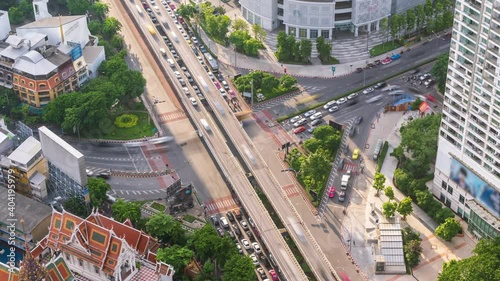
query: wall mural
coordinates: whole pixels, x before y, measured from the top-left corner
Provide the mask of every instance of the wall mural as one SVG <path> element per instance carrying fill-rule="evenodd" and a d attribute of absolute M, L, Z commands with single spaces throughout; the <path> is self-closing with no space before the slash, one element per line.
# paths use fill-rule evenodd
<path fill-rule="evenodd" d="M 357 1 L 353 1 L 353 15 L 352 19 L 354 24 L 359 25 L 364 23 L 368 23 L 374 21 L 384 18 L 390 15 L 391 9 L 391 0 L 359 0 Z"/>

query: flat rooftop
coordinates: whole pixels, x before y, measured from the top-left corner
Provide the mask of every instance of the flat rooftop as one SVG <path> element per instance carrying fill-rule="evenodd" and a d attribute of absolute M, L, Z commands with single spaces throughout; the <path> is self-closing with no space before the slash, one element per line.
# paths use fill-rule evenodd
<path fill-rule="evenodd" d="M 37 153 L 41 151 L 41 143 L 33 137 L 31 135 L 29 138 L 24 141 L 21 145 L 8 156 L 9 159 L 18 163 L 26 165 Z"/>
<path fill-rule="evenodd" d="M 77 150 L 72 146 L 65 141 L 54 133 L 51 130 L 44 126 L 43 126 L 39 128 L 38 129 L 39 133 L 42 133 L 56 143 L 66 150 L 67 152 L 71 153 L 74 157 L 79 159 L 80 158 L 84 157 L 82 153 Z"/>

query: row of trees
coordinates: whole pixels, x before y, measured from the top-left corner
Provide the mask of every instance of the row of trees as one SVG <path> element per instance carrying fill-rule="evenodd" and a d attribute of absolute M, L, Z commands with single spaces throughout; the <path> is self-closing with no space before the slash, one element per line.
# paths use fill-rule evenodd
<path fill-rule="evenodd" d="M 287 35 L 284 31 L 280 31 L 277 36 L 277 50 L 275 54 L 279 62 L 301 62 L 305 63 L 310 61 L 311 56 L 312 52 L 312 41 L 308 39 L 302 39 L 298 41 L 294 35 Z M 320 35 L 316 40 L 316 47 L 318 54 L 318 56 L 322 62 L 327 62 L 331 59 L 331 54 L 332 46 L 330 41 L 326 40 Z"/>
<path fill-rule="evenodd" d="M 336 130 L 330 126 L 318 126 L 313 133 L 313 137 L 304 142 L 303 147 L 307 150 L 308 154 L 303 154 L 297 149 L 292 150 L 291 154 L 287 156 L 287 160 L 292 169 L 296 171 L 296 176 L 299 181 L 313 197 L 313 203 L 317 205 L 322 193 L 331 170 L 331 163 L 336 154 L 341 142 L 341 131 Z"/>
<path fill-rule="evenodd" d="M 379 192 L 383 190 L 385 194 L 389 201 L 383 203 L 382 207 L 383 213 L 385 217 L 390 218 L 394 217 L 396 212 L 403 216 L 403 220 L 405 220 L 407 215 L 409 215 L 413 211 L 412 206 L 412 200 L 410 197 L 406 197 L 398 203 L 395 199 L 394 189 L 390 186 L 385 186 L 386 178 L 382 173 L 376 172 L 374 177 L 373 184 L 373 188 L 377 190 L 376 196 L 379 196 Z"/>
<path fill-rule="evenodd" d="M 438 59 L 431 70 L 431 74 L 436 78 L 436 82 L 439 92 L 444 93 L 447 75 L 449 58 L 449 54 L 442 54 Z"/>
<path fill-rule="evenodd" d="M 402 230 L 403 238 L 403 247 L 406 260 L 407 264 L 412 268 L 418 265 L 420 261 L 420 255 L 423 250 L 421 246 L 421 240 L 420 234 L 410 227 L 408 226 Z"/>
<path fill-rule="evenodd" d="M 229 42 L 234 44 L 236 51 L 250 56 L 257 57 L 258 55 L 258 50 L 264 48 L 263 41 L 265 40 L 266 34 L 262 27 L 257 24 L 252 24 L 252 31 L 255 37 L 254 39 L 250 34 L 248 30 L 248 26 L 247 22 L 241 19 L 238 19 L 233 22 L 232 27 L 233 32 L 229 35 Z"/>
<path fill-rule="evenodd" d="M 225 13 L 225 9 L 221 6 L 215 7 L 209 0 L 199 4 L 200 9 L 200 13 L 194 15 L 204 29 L 208 36 L 220 44 L 227 45 L 228 41 L 227 34 L 228 34 L 231 21 L 229 17 Z"/>
<path fill-rule="evenodd" d="M 254 95 L 263 94 L 266 99 L 274 97 L 287 93 L 296 89 L 297 79 L 291 76 L 285 74 L 278 78 L 271 74 L 266 72 L 260 71 L 253 71 L 248 74 L 238 77 L 234 82 L 239 92 L 247 92 L 251 91 L 252 85 L 253 83 Z"/>

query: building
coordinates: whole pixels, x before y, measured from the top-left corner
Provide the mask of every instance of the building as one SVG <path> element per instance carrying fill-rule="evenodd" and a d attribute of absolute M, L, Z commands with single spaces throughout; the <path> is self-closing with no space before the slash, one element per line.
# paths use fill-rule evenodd
<path fill-rule="evenodd" d="M 7 157 L 11 162 L 7 171 L 2 171 L 3 175 L 11 173 L 15 178 L 16 191 L 29 197 L 33 196 L 41 199 L 47 197 L 46 178 L 48 173 L 47 164 L 42 154 L 42 148 L 40 142 L 33 137 L 29 137 Z"/>
<path fill-rule="evenodd" d="M 0 40 L 5 40 L 11 31 L 10 23 L 8 13 L 9 12 L 5 11 L 0 10 Z"/>
<path fill-rule="evenodd" d="M 162 262 L 156 261 L 156 251 L 159 247 L 158 242 L 148 235 L 134 228 L 128 220 L 123 223 L 117 222 L 94 211 L 85 220 L 65 211 L 59 212 L 53 209 L 49 233 L 31 252 L 35 258 L 42 256 L 62 257 L 71 271 L 91 280 L 101 281 L 112 280 L 119 281 L 152 280 L 171 281 L 175 272 L 173 267 Z M 136 263 L 142 264 L 139 268 Z"/>
<path fill-rule="evenodd" d="M 88 181 L 86 172 L 86 168 L 84 155 L 70 145 L 43 125 L 43 127 L 38 128 L 42 152 L 48 163 L 48 172 L 49 176 L 48 187 L 49 191 L 54 198 L 60 196 L 66 199 L 76 196 L 83 197 L 86 191 L 86 186 Z"/>
<path fill-rule="evenodd" d="M 469 222 L 468 229 L 478 238 L 494 237 L 500 235 L 500 87 L 500 0 L 492 1 L 457 1 L 456 5 L 449 62 L 442 121 L 439 136 L 435 175 L 432 187 L 433 194 L 460 216 Z"/>
<path fill-rule="evenodd" d="M 390 16 L 393 2 L 404 2 L 404 0 L 356 0 L 352 1 L 346 0 L 265 0 L 258 1 L 252 0 L 240 0 L 242 15 L 252 24 L 260 24 L 264 29 L 272 30 L 284 25 L 287 34 L 295 35 L 298 38 L 314 39 L 321 36 L 327 39 L 333 39 L 336 31 L 342 31 L 349 30 L 356 36 L 361 32 L 371 32 L 379 29 L 381 20 Z"/>

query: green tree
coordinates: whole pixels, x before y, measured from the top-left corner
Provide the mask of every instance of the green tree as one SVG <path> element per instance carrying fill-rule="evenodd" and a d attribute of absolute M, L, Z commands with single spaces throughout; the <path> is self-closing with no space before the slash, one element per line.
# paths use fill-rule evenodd
<path fill-rule="evenodd" d="M 134 70 L 125 70 L 125 71 L 114 73 L 111 78 L 111 81 L 117 85 L 123 88 L 123 95 L 120 99 L 125 102 L 127 102 L 139 96 L 144 92 L 144 88 L 146 84 L 146 81 L 142 74 L 142 72 Z"/>
<path fill-rule="evenodd" d="M 9 10 L 9 8 L 16 5 L 17 3 L 17 1 L 15 0 L 2 0 L 0 3 L 0 10 Z"/>
<path fill-rule="evenodd" d="M 88 26 L 90 33 L 94 35 L 98 35 L 102 33 L 103 23 L 98 20 L 91 20 L 88 24 Z"/>
<path fill-rule="evenodd" d="M 435 235 L 447 241 L 451 241 L 453 237 L 454 237 L 462 231 L 462 228 L 459 222 L 454 218 L 447 218 L 445 222 L 439 225 L 435 230 Z"/>
<path fill-rule="evenodd" d="M 438 281 L 463 281 L 476 280 L 481 281 L 500 280 L 500 236 L 493 239 L 480 239 L 473 251 L 474 255 L 458 261 L 456 260 L 452 260 L 446 263 L 443 263 L 443 267 L 438 276 Z"/>
<path fill-rule="evenodd" d="M 187 20 L 187 21 L 198 13 L 197 8 L 194 4 L 191 3 L 187 4 L 182 3 L 177 9 L 176 12 L 183 18 Z"/>
<path fill-rule="evenodd" d="M 302 59 L 304 62 L 308 62 L 310 59 L 312 51 L 312 44 L 311 40 L 306 39 L 302 39 L 300 42 L 300 55 Z"/>
<path fill-rule="evenodd" d="M 307 149 L 309 152 L 313 153 L 317 151 L 318 149 L 322 147 L 322 142 L 319 140 L 315 138 L 309 138 L 303 143 L 303 147 Z"/>
<path fill-rule="evenodd" d="M 234 21 L 233 22 L 231 26 L 234 31 L 247 31 L 248 29 L 248 23 L 244 20 L 239 18 Z"/>
<path fill-rule="evenodd" d="M 238 255 L 234 255 L 225 263 L 224 268 L 223 280 L 227 281 L 231 280 L 246 281 L 255 281 L 255 268 L 253 264 L 251 259 L 247 256 Z"/>
<path fill-rule="evenodd" d="M 440 208 L 436 211 L 437 212 L 431 213 L 435 221 L 439 224 L 446 222 L 446 220 L 450 218 L 454 218 L 455 215 L 454 214 L 449 208 L 442 208 L 444 207 Z M 434 200 L 435 202 L 439 203 L 438 201 Z"/>
<path fill-rule="evenodd" d="M 383 47 L 384 47 L 386 42 L 388 41 L 390 30 L 389 26 L 389 22 L 388 18 L 384 18 L 380 21 L 379 25 L 380 31 L 381 29 L 382 34 L 384 34 L 386 38 L 383 43 Z"/>
<path fill-rule="evenodd" d="M 185 268 L 189 263 L 193 260 L 194 256 L 193 252 L 188 248 L 177 245 L 173 245 L 168 247 L 160 248 L 157 254 L 157 259 L 171 265 L 175 268 L 175 275 L 178 277 L 182 276 Z"/>
<path fill-rule="evenodd" d="M 408 266 L 412 267 L 412 268 L 418 265 L 420 261 L 420 256 L 423 250 L 421 246 L 421 242 L 417 240 L 411 240 L 405 245 L 404 246 L 404 250 L 406 259 L 408 263 Z"/>
<path fill-rule="evenodd" d="M 379 192 L 385 188 L 385 182 L 386 180 L 385 175 L 384 175 L 380 173 L 376 172 L 374 177 L 373 184 L 373 189 L 374 187 L 377 191 L 376 196 L 379 196 Z"/>
<path fill-rule="evenodd" d="M 420 239 L 420 234 L 414 230 L 414 229 L 409 226 L 405 227 L 402 231 L 403 233 L 403 244 L 406 244 L 413 240 L 422 241 L 421 237 Z"/>
<path fill-rule="evenodd" d="M 423 209 L 424 211 L 428 212 L 428 211 L 431 207 L 432 202 L 435 200 L 432 194 L 428 191 L 416 191 L 415 193 L 416 201 L 417 205 Z"/>
<path fill-rule="evenodd" d="M 22 12 L 25 19 L 34 19 L 34 9 L 32 4 L 32 0 L 21 0 L 18 6 L 19 8 Z"/>
<path fill-rule="evenodd" d="M 258 56 L 258 52 L 262 45 L 262 43 L 257 40 L 253 38 L 249 38 L 251 39 L 246 40 L 244 46 L 244 50 L 246 55 L 254 57 L 256 57 Z"/>
<path fill-rule="evenodd" d="M 280 31 L 277 35 L 277 47 L 276 56 L 279 62 L 280 61 L 289 61 L 291 56 L 291 50 L 292 46 L 290 44 L 289 46 L 289 41 L 287 40 L 288 36 L 287 35 L 284 31 Z"/>
<path fill-rule="evenodd" d="M 264 95 L 268 94 L 272 94 L 275 89 L 279 86 L 279 80 L 275 77 L 270 75 L 265 77 L 262 80 L 262 87 L 261 85 L 262 92 Z"/>
<path fill-rule="evenodd" d="M 403 220 L 406 220 L 406 216 L 410 214 L 413 211 L 412 206 L 412 201 L 411 197 L 405 197 L 404 199 L 399 202 L 397 210 L 399 214 L 400 214 L 403 216 Z"/>
<path fill-rule="evenodd" d="M 123 201 L 120 197 L 116 202 L 112 204 L 112 208 L 113 218 L 119 222 L 123 222 L 128 218 L 135 227 L 141 218 L 141 212 L 139 203 Z"/>
<path fill-rule="evenodd" d="M 331 168 L 331 163 L 328 155 L 323 149 L 319 149 L 314 153 L 313 153 L 306 158 L 301 164 L 300 171 L 302 171 L 302 175 L 305 175 L 304 181 L 306 186 L 309 190 L 313 189 L 314 190 L 319 191 L 324 184 Z"/>
<path fill-rule="evenodd" d="M 426 2 L 424 5 L 425 23 L 425 25 L 429 25 L 429 23 L 433 17 L 434 14 L 434 10 L 433 5 L 431 0 L 426 0 Z"/>
<path fill-rule="evenodd" d="M 24 17 L 23 11 L 18 7 L 10 7 L 8 11 L 9 19 L 12 24 L 18 25 L 24 22 L 25 18 Z"/>
<path fill-rule="evenodd" d="M 424 6 L 422 5 L 418 5 L 414 8 L 415 18 L 415 22 L 417 30 L 420 34 L 420 31 L 424 26 L 426 22 L 425 17 Z"/>
<path fill-rule="evenodd" d="M 396 14 L 392 14 L 390 18 L 390 32 L 393 39 L 394 40 L 398 37 L 399 29 L 399 19 L 400 15 Z M 394 42 L 393 43 L 394 45 Z"/>
<path fill-rule="evenodd" d="M 316 46 L 319 57 L 322 62 L 328 62 L 331 55 L 332 46 L 330 42 L 326 40 L 321 36 L 319 36 L 316 40 Z"/>
<path fill-rule="evenodd" d="M 237 30 L 233 32 L 232 32 L 229 37 L 229 42 L 232 43 L 236 47 L 236 51 L 240 52 L 244 52 L 245 44 L 245 42 L 251 38 L 251 37 L 247 30 Z"/>
<path fill-rule="evenodd" d="M 114 47 L 117 51 L 121 51 L 123 48 L 125 44 L 124 38 L 120 35 L 119 34 L 115 34 L 112 38 L 110 43 L 112 47 Z"/>
<path fill-rule="evenodd" d="M 189 238 L 188 243 L 188 247 L 196 253 L 200 260 L 206 260 L 211 259 L 215 256 L 214 249 L 216 249 L 218 242 L 221 238 L 218 235 L 213 227 L 209 224 L 205 224 L 202 228 L 195 230 Z"/>
<path fill-rule="evenodd" d="M 391 186 L 387 186 L 384 191 L 385 195 L 391 200 L 395 200 L 395 197 L 393 189 Z"/>
<path fill-rule="evenodd" d="M 291 89 L 296 86 L 297 82 L 297 80 L 295 77 L 285 74 L 279 78 L 279 80 L 280 86 L 284 88 L 285 89 Z"/>
<path fill-rule="evenodd" d="M 109 6 L 107 3 L 97 2 L 97 1 L 92 4 L 91 9 L 92 13 L 101 20 L 104 19 L 109 11 Z"/>
<path fill-rule="evenodd" d="M 75 196 L 74 196 L 64 202 L 63 205 L 64 209 L 69 212 L 73 214 L 82 218 L 87 218 L 90 213 L 88 206 L 82 198 Z"/>
<path fill-rule="evenodd" d="M 423 118 L 418 118 L 413 120 L 406 125 L 400 128 L 401 138 L 401 144 L 405 149 L 407 151 L 411 152 L 413 160 L 422 162 L 418 163 L 411 168 L 420 169 L 424 169 L 428 170 L 429 166 L 428 165 L 436 158 L 438 138 L 438 134 L 441 121 L 441 115 L 437 114 L 432 115 L 428 115 Z M 416 173 L 413 173 L 414 177 L 417 178 Z M 410 169 L 405 171 L 411 171 Z"/>
<path fill-rule="evenodd" d="M 111 190 L 111 188 L 109 184 L 104 179 L 100 178 L 90 177 L 88 180 L 88 186 L 90 198 L 90 202 L 92 206 L 100 208 L 107 199 L 107 192 Z"/>
<path fill-rule="evenodd" d="M 185 231 L 181 226 L 180 222 L 176 221 L 173 217 L 164 213 L 158 213 L 150 217 L 150 218 L 146 224 L 146 229 L 148 233 L 161 240 L 165 243 L 181 245 L 182 246 L 186 244 L 186 235 Z"/>
<path fill-rule="evenodd" d="M 415 11 L 412 9 L 410 9 L 406 11 L 406 17 L 405 15 L 406 22 L 406 26 L 407 32 L 415 29 L 416 22 L 416 18 Z"/>
<path fill-rule="evenodd" d="M 227 236 L 220 238 L 216 240 L 217 242 L 214 249 L 214 256 L 218 263 L 222 265 L 223 264 L 224 264 L 234 256 L 238 255 L 238 252 L 235 244 L 231 238 Z"/>
<path fill-rule="evenodd" d="M 217 6 L 214 8 L 214 12 L 212 12 L 216 15 L 224 15 L 226 12 L 225 8 L 222 6 Z"/>
<path fill-rule="evenodd" d="M 442 93 L 444 93 L 446 80 L 447 76 L 448 66 L 449 56 L 448 54 L 444 54 L 439 57 L 437 61 L 431 70 L 431 73 L 436 79 L 438 90 Z"/>
<path fill-rule="evenodd" d="M 252 30 L 255 38 L 261 43 L 265 41 L 267 34 L 264 29 L 263 29 L 261 25 L 257 24 L 253 24 L 252 26 Z"/>
<path fill-rule="evenodd" d="M 67 0 L 67 7 L 70 13 L 74 15 L 83 15 L 87 13 L 91 6 L 90 2 L 87 0 Z"/>
<path fill-rule="evenodd" d="M 112 17 L 107 17 L 104 22 L 103 24 L 102 33 L 104 37 L 108 39 L 111 38 L 121 30 L 122 26 L 122 25 L 116 18 Z"/>
<path fill-rule="evenodd" d="M 387 218 L 391 218 L 394 217 L 395 214 L 398 206 L 396 202 L 395 202 L 387 201 L 389 202 L 384 202 L 382 206 L 382 210 L 383 215 Z"/>

